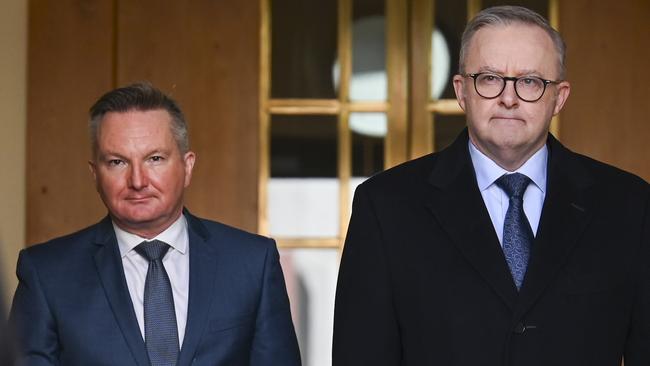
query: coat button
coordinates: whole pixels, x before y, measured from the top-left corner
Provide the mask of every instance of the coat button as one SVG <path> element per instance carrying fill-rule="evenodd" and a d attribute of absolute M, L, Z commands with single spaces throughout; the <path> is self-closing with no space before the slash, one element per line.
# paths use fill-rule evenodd
<path fill-rule="evenodd" d="M 513 332 L 513 333 L 518 334 L 523 334 L 526 330 L 526 326 L 521 322 L 520 322 L 514 327 Z"/>

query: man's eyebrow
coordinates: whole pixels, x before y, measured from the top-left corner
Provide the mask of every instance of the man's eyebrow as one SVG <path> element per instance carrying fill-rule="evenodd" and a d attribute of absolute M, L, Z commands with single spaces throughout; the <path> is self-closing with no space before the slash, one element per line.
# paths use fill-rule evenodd
<path fill-rule="evenodd" d="M 155 155 L 169 155 L 171 154 L 169 149 L 165 149 L 158 148 L 154 149 L 145 154 L 145 156 L 149 157 Z"/>
<path fill-rule="evenodd" d="M 525 75 L 532 76 L 540 76 L 541 74 L 540 72 L 534 69 L 525 69 L 520 71 L 517 76 L 527 76 Z"/>
<path fill-rule="evenodd" d="M 126 158 L 122 155 L 116 152 L 110 151 L 103 151 L 105 152 L 99 151 L 97 155 L 99 159 L 110 159 L 117 158 L 122 160 L 126 160 Z"/>
<path fill-rule="evenodd" d="M 496 69 L 489 66 L 482 66 L 479 68 L 479 72 L 489 72 L 502 75 L 503 73 L 499 70 Z"/>
<path fill-rule="evenodd" d="M 538 70 L 530 69 L 522 69 L 524 70 L 519 70 L 515 76 L 514 74 L 515 77 L 531 75 L 529 76 L 538 76 L 542 74 L 537 71 Z M 479 68 L 479 72 L 488 72 L 498 74 L 503 76 L 507 76 L 509 75 L 505 75 L 505 73 L 500 70 L 498 70 L 489 66 L 483 66 Z"/>

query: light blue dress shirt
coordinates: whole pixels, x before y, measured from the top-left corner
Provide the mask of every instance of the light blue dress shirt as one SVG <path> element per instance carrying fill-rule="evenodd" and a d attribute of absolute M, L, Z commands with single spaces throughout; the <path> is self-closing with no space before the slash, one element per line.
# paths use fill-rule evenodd
<path fill-rule="evenodd" d="M 182 346 L 186 327 L 189 293 L 189 241 L 187 220 L 182 213 L 179 218 L 169 227 L 154 238 L 147 239 L 123 230 L 113 223 L 113 227 L 117 238 L 127 285 L 143 340 L 145 336 L 144 321 L 144 289 L 149 265 L 149 261 L 135 251 L 135 247 L 145 240 L 160 240 L 172 246 L 162 260 L 164 268 L 168 275 L 172 289 L 179 341 L 179 347 Z"/>
<path fill-rule="evenodd" d="M 525 192 L 524 197 L 524 211 L 531 226 L 532 231 L 536 235 L 546 192 L 548 149 L 546 144 L 539 150 L 517 170 L 513 172 L 505 170 L 477 149 L 471 141 L 468 143 L 471 158 L 477 180 L 478 186 L 489 214 L 500 243 L 503 245 L 503 229 L 505 216 L 509 205 L 509 198 L 505 192 L 494 183 L 501 175 L 519 172 L 530 178 L 531 182 Z"/>

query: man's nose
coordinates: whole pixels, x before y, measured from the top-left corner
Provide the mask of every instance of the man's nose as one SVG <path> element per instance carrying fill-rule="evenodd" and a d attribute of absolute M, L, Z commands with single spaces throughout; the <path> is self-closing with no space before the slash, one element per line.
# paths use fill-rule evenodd
<path fill-rule="evenodd" d="M 503 91 L 499 97 L 499 102 L 506 107 L 511 108 L 519 104 L 519 99 L 515 89 L 515 80 L 505 80 L 505 86 Z"/>
<path fill-rule="evenodd" d="M 131 167 L 129 182 L 130 187 L 134 189 L 139 190 L 147 186 L 148 184 L 148 177 L 147 172 L 142 164 L 133 164 Z"/>

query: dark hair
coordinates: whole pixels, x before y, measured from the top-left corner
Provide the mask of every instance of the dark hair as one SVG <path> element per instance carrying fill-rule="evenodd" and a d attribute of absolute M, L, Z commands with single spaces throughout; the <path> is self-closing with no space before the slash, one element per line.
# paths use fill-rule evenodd
<path fill-rule="evenodd" d="M 559 78 L 563 79 L 565 75 L 565 68 L 564 63 L 565 59 L 566 47 L 565 43 L 560 34 L 550 25 L 546 19 L 537 13 L 529 9 L 519 6 L 495 6 L 483 10 L 476 15 L 467 25 L 462 36 L 459 60 L 459 73 L 465 74 L 465 60 L 470 41 L 474 34 L 483 27 L 497 25 L 508 25 L 515 23 L 536 26 L 542 29 L 548 34 L 555 46 L 558 56 Z"/>
<path fill-rule="evenodd" d="M 176 102 L 170 97 L 158 89 L 148 82 L 140 82 L 112 90 L 105 94 L 97 100 L 89 110 L 89 129 L 93 154 L 97 154 L 98 136 L 101 122 L 106 114 L 112 112 L 124 113 L 130 111 L 149 111 L 162 109 L 168 112 L 171 117 L 171 121 L 170 128 L 181 154 L 185 154 L 189 149 L 189 142 L 187 126 L 184 115 Z"/>

